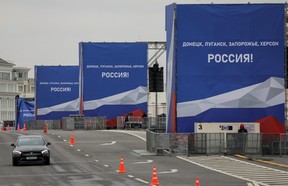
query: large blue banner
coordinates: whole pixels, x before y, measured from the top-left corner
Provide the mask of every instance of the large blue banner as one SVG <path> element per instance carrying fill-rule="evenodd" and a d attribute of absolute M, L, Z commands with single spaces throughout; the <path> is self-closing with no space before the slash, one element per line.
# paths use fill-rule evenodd
<path fill-rule="evenodd" d="M 16 127 L 20 126 L 20 129 L 23 129 L 25 120 L 26 121 L 30 121 L 35 119 L 34 109 L 34 101 L 29 102 L 24 100 L 25 99 L 18 98 L 17 111 L 17 116 Z"/>
<path fill-rule="evenodd" d="M 147 111 L 147 43 L 79 43 L 80 59 L 80 68 L 81 70 L 80 75 L 82 76 L 81 87 L 82 92 L 80 97 L 83 97 L 84 116 L 106 116 L 108 120 L 109 120 L 121 115 L 138 110 L 145 112 Z"/>
<path fill-rule="evenodd" d="M 272 116 L 284 124 L 284 29 L 284 14 L 285 4 L 246 4 L 244 5 L 177 5 L 176 9 L 176 25 L 177 31 L 175 36 L 177 43 L 175 47 L 177 48 L 176 62 L 177 66 L 177 132 L 194 132 L 194 122 L 247 122 L 259 120 L 268 116 Z"/>
<path fill-rule="evenodd" d="M 36 120 L 58 120 L 63 118 L 61 117 L 67 117 L 72 114 L 79 114 L 79 66 L 35 66 L 35 72 L 36 94 Z"/>

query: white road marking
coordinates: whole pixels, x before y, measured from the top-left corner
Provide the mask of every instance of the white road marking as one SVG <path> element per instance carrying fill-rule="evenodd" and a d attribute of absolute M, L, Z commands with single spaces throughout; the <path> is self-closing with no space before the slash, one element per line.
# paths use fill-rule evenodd
<path fill-rule="evenodd" d="M 54 167 L 57 172 L 62 172 L 63 173 L 67 171 L 63 168 L 61 168 L 63 167 L 55 164 L 54 163 L 53 161 L 53 169 Z"/>
<path fill-rule="evenodd" d="M 152 163 L 154 161 L 152 160 L 148 160 L 144 162 L 136 162 L 132 164 L 143 164 Z"/>
<path fill-rule="evenodd" d="M 160 174 L 164 174 L 175 173 L 179 171 L 176 169 L 170 169 L 170 171 L 165 171 L 157 173 Z"/>
<path fill-rule="evenodd" d="M 135 177 L 132 175 L 127 175 L 128 177 L 133 178 Z"/>
<path fill-rule="evenodd" d="M 150 183 L 146 181 L 139 178 L 135 178 L 135 180 L 136 180 L 143 183 L 148 184 Z"/>
<path fill-rule="evenodd" d="M 127 133 L 133 136 L 137 137 L 146 142 L 146 139 L 142 137 L 137 135 L 138 134 L 131 133 Z"/>
<path fill-rule="evenodd" d="M 179 156 L 176 157 L 178 158 L 191 163 L 207 169 L 214 171 L 230 176 L 235 177 L 239 179 L 245 180 L 249 182 L 253 182 L 254 180 L 247 178 L 243 178 L 245 177 L 240 176 L 227 172 L 214 168 L 205 165 L 191 160 L 190 159 Z M 260 183 L 261 184 L 264 186 L 269 186 L 268 184 Z"/>
<path fill-rule="evenodd" d="M 65 139 L 62 141 L 67 142 L 67 140 Z"/>
<path fill-rule="evenodd" d="M 69 146 L 73 147 L 73 145 L 71 145 Z"/>
<path fill-rule="evenodd" d="M 181 159 L 202 167 L 234 177 L 247 181 L 255 186 L 282 185 L 288 185 L 288 171 L 285 171 L 256 164 L 234 158 L 229 157 L 225 156 L 209 156 L 195 157 L 191 157 L 177 156 Z"/>
<path fill-rule="evenodd" d="M 87 154 L 84 155 L 87 157 L 89 157 L 89 155 Z"/>
<path fill-rule="evenodd" d="M 259 184 L 257 182 L 253 181 L 254 186 L 259 186 Z"/>
<path fill-rule="evenodd" d="M 116 144 L 116 141 L 112 141 L 111 143 L 105 143 L 100 145 L 111 145 Z"/>
<path fill-rule="evenodd" d="M 99 160 L 94 160 L 95 162 L 99 162 Z"/>
<path fill-rule="evenodd" d="M 138 138 L 144 141 L 146 141 L 146 139 L 140 136 L 129 131 L 114 130 L 103 130 L 106 132 L 117 132 L 122 133 L 129 134 Z M 135 130 L 134 132 L 136 132 Z"/>
<path fill-rule="evenodd" d="M 235 161 L 249 165 L 253 165 L 253 166 L 262 168 L 275 171 L 277 172 L 286 173 L 287 175 L 288 172 L 279 170 L 277 169 L 272 168 L 263 166 L 261 165 L 259 165 L 251 163 L 236 159 L 222 156 L 225 158 L 230 160 Z"/>
<path fill-rule="evenodd" d="M 105 167 L 109 167 L 109 165 L 104 165 Z"/>
<path fill-rule="evenodd" d="M 76 150 L 79 152 L 81 152 L 81 150 L 79 149 Z"/>
<path fill-rule="evenodd" d="M 58 138 L 61 138 L 61 136 L 58 136 Z"/>
<path fill-rule="evenodd" d="M 253 181 L 253 183 L 247 183 L 248 186 L 259 186 L 259 184 L 258 183 Z"/>

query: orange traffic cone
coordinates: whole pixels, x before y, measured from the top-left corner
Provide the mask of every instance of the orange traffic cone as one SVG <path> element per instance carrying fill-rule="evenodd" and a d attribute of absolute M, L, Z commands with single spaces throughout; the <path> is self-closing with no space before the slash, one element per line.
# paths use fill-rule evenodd
<path fill-rule="evenodd" d="M 200 184 L 198 176 L 196 176 L 196 182 L 195 186 L 200 186 Z"/>
<path fill-rule="evenodd" d="M 159 183 L 156 170 L 156 165 L 154 165 L 153 168 L 152 178 L 150 186 L 151 184 L 151 186 L 155 185 L 159 185 Z"/>
<path fill-rule="evenodd" d="M 26 124 L 24 122 L 23 132 L 26 132 Z"/>
<path fill-rule="evenodd" d="M 17 131 L 20 132 L 20 124 L 18 122 L 18 126 Z"/>
<path fill-rule="evenodd" d="M 70 139 L 70 145 L 75 145 L 74 133 L 72 132 Z"/>
<path fill-rule="evenodd" d="M 8 126 L 7 131 L 11 131 L 9 123 Z"/>
<path fill-rule="evenodd" d="M 126 171 L 124 165 L 124 161 L 123 157 L 121 157 L 120 162 L 120 164 L 118 172 L 121 173 L 126 173 Z"/>
<path fill-rule="evenodd" d="M 45 134 L 47 134 L 47 130 L 46 123 L 44 123 L 44 127 L 43 132 Z"/>

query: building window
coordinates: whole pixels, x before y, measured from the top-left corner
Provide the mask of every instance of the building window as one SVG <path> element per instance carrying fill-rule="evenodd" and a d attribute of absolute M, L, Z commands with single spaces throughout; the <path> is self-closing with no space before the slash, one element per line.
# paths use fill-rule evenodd
<path fill-rule="evenodd" d="M 23 86 L 18 86 L 18 92 L 23 92 Z"/>
<path fill-rule="evenodd" d="M 18 76 L 19 78 L 23 78 L 23 73 L 21 72 L 19 72 Z"/>
<path fill-rule="evenodd" d="M 34 92 L 34 86 L 31 87 L 31 92 Z"/>
<path fill-rule="evenodd" d="M 0 79 L 6 80 L 10 80 L 10 73 L 0 72 Z"/>

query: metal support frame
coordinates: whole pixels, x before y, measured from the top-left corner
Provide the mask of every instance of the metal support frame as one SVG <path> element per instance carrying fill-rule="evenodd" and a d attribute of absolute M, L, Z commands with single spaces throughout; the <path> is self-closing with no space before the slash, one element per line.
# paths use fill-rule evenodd
<path fill-rule="evenodd" d="M 149 67 L 153 66 L 166 50 L 166 42 L 159 41 L 155 41 L 153 42 L 149 41 L 148 44 L 148 51 L 157 51 L 149 58 L 147 63 L 148 67 Z M 155 94 L 155 112 L 157 118 L 158 112 L 158 95 L 156 91 Z"/>
<path fill-rule="evenodd" d="M 162 55 L 166 50 L 166 42 L 156 41 L 154 42 L 147 42 L 148 44 L 148 51 L 151 50 L 149 51 L 153 50 L 157 50 L 156 51 L 150 59 L 148 59 L 148 67 L 153 65 Z"/>

